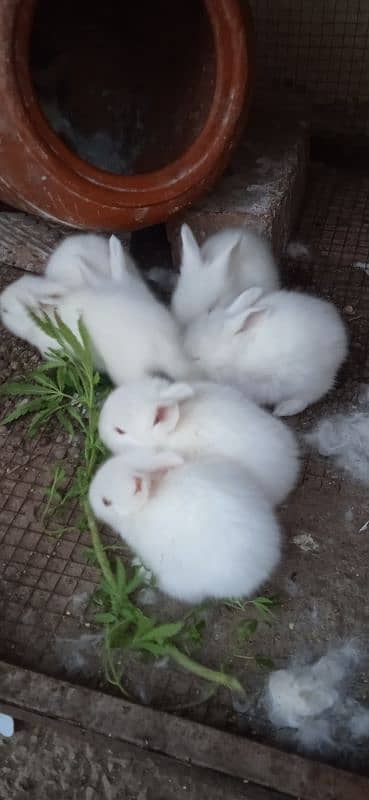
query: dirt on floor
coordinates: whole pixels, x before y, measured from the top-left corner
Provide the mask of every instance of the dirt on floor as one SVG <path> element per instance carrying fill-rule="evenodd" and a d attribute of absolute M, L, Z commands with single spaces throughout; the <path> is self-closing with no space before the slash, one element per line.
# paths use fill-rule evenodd
<path fill-rule="evenodd" d="M 205 769 L 183 764 L 161 755 L 148 753 L 128 744 L 109 742 L 102 736 L 82 735 L 60 725 L 57 731 L 46 725 L 22 724 L 11 740 L 0 740 L 0 800 L 39 800 L 50 795 L 56 800 L 201 800 L 206 796 L 214 800 L 281 800 L 288 800 L 287 796 Z"/>
<path fill-rule="evenodd" d="M 329 460 L 312 453 L 302 438 L 322 416 L 353 407 L 364 383 L 369 385 L 368 355 L 369 309 L 369 176 L 314 164 L 311 168 L 305 207 L 293 240 L 304 246 L 291 251 L 282 264 L 285 283 L 312 291 L 335 302 L 344 315 L 351 338 L 351 351 L 336 388 L 325 400 L 289 422 L 300 435 L 304 454 L 301 483 L 280 512 L 284 531 L 284 555 L 277 573 L 262 592 L 279 597 L 280 605 L 269 625 L 262 623 L 247 642 L 242 637 L 240 623 L 254 615 L 251 609 L 241 610 L 224 607 L 210 607 L 204 612 L 207 625 L 204 640 L 196 655 L 210 666 L 224 665 L 239 677 L 247 691 L 248 700 L 241 708 L 226 691 L 210 697 L 208 686 L 166 663 L 150 664 L 130 658 L 126 662 L 127 688 L 139 702 L 189 715 L 206 724 L 227 728 L 271 742 L 280 740 L 280 732 L 272 729 L 261 701 L 268 673 L 254 662 L 254 655 L 273 660 L 276 667 L 287 665 L 291 658 L 320 656 L 332 645 L 357 636 L 365 647 L 368 642 L 369 609 L 366 600 L 369 572 L 369 501 L 367 487 L 351 480 Z M 31 440 L 26 438 L 27 422 L 21 421 L 0 430 L 0 473 L 2 492 L 0 519 L 1 614 L 0 656 L 8 661 L 93 686 L 105 686 L 101 664 L 99 631 L 93 627 L 90 601 L 97 584 L 97 571 L 87 563 L 85 551 L 90 542 L 88 534 L 67 530 L 60 539 L 45 534 L 40 518 L 40 507 L 55 461 L 62 461 L 71 475 L 78 462 L 78 444 L 69 441 L 63 432 L 53 429 Z M 0 361 L 2 378 L 16 377 L 38 361 L 32 349 L 1 330 Z M 140 598 L 160 618 L 178 618 L 184 609 L 154 592 Z M 369 707 L 369 676 L 364 668 L 353 677 L 352 695 Z M 368 752 L 346 755 L 344 742 L 337 742 L 337 761 L 364 770 Z M 3 264 L 0 274 L 1 287 L 22 273 Z"/>

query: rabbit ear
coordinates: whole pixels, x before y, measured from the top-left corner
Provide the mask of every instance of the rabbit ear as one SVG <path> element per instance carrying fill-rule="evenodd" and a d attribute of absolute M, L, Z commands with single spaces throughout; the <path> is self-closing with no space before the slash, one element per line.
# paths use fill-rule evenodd
<path fill-rule="evenodd" d="M 174 383 L 166 387 L 161 391 L 159 396 L 161 401 L 167 404 L 181 402 L 194 396 L 195 392 L 193 388 L 189 384 L 183 383 Z"/>
<path fill-rule="evenodd" d="M 114 235 L 112 235 L 109 240 L 110 268 L 112 279 L 118 282 L 122 280 L 128 272 L 128 267 L 126 255 L 123 247 L 119 239 Z"/>
<path fill-rule="evenodd" d="M 199 246 L 190 228 L 187 224 L 183 224 L 181 228 L 182 252 L 182 256 L 181 269 L 190 267 L 194 268 L 198 268 L 202 263 L 201 255 Z"/>
<path fill-rule="evenodd" d="M 264 290 L 260 287 L 252 287 L 241 294 L 233 301 L 231 305 L 227 307 L 226 312 L 227 316 L 233 316 L 249 309 L 262 295 Z"/>
<path fill-rule="evenodd" d="M 268 309 L 262 306 L 254 306 L 243 312 L 226 317 L 226 321 L 225 324 L 228 330 L 234 335 L 248 331 L 258 323 L 260 319 L 268 313 Z"/>
<path fill-rule="evenodd" d="M 174 430 L 178 422 L 180 416 L 178 403 L 172 401 L 162 402 L 160 401 L 155 410 L 153 423 L 153 427 L 159 429 L 168 433 Z"/>
<path fill-rule="evenodd" d="M 233 240 L 228 241 L 227 244 L 222 247 L 217 255 L 212 259 L 211 264 L 211 270 L 217 270 L 222 271 L 225 273 L 228 268 L 231 255 L 239 246 L 241 241 L 242 236 L 242 232 L 236 231 L 234 235 Z"/>
<path fill-rule="evenodd" d="M 137 470 L 140 473 L 150 473 L 150 474 L 166 472 L 171 469 L 181 466 L 184 462 L 184 458 L 177 453 L 172 451 L 163 451 L 157 452 L 153 451 L 149 454 L 146 454 L 145 463 L 144 467 Z"/>

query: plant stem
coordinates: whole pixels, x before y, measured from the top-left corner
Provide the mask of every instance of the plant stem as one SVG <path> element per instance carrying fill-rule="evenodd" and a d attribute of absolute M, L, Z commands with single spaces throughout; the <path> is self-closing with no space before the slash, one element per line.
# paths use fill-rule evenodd
<path fill-rule="evenodd" d="M 188 671 L 209 682 L 221 685 L 242 696 L 246 695 L 245 691 L 237 678 L 220 671 L 210 669 L 193 660 L 174 645 L 168 644 L 165 648 L 163 655 L 167 655 Z"/>
<path fill-rule="evenodd" d="M 109 561 L 107 557 L 94 519 L 87 501 L 84 501 L 83 506 L 90 531 L 93 550 L 102 573 L 109 586 L 114 590 L 115 588 L 115 580 Z"/>

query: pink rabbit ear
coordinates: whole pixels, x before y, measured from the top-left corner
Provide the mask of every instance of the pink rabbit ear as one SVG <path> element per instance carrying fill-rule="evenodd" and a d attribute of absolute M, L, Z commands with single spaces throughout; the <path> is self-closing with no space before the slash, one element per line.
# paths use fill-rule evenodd
<path fill-rule="evenodd" d="M 226 321 L 226 327 L 234 336 L 243 332 L 247 332 L 257 325 L 268 312 L 266 308 L 256 306 L 242 313 L 240 313 L 228 318 Z"/>
<path fill-rule="evenodd" d="M 174 430 L 179 420 L 179 408 L 178 403 L 171 401 L 167 402 L 160 402 L 156 407 L 153 422 L 153 427 L 168 433 Z"/>

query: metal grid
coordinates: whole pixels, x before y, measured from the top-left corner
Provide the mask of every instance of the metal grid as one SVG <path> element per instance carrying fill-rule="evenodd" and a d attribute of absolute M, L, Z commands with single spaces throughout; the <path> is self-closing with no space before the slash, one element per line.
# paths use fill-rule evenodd
<path fill-rule="evenodd" d="M 25 437 L 26 423 L 19 422 L 7 431 L 1 430 L 0 475 L 2 494 L 0 518 L 1 618 L 0 653 L 5 659 L 58 676 L 62 675 L 95 686 L 103 681 L 88 601 L 96 586 L 97 573 L 87 564 L 84 549 L 90 543 L 86 533 L 66 532 L 61 540 L 48 538 L 39 524 L 39 506 L 50 477 L 50 468 L 57 458 L 66 459 L 71 475 L 78 461 L 78 448 L 56 430 L 30 441 Z M 283 598 L 283 605 L 271 629 L 258 631 L 246 650 L 247 657 L 252 654 L 272 656 L 276 664 L 282 664 L 295 652 L 305 648 L 307 642 L 320 654 L 329 642 L 341 636 L 361 635 L 369 626 L 369 613 L 362 601 L 362 588 L 368 582 L 369 538 L 356 535 L 361 523 L 369 518 L 369 501 L 366 490 L 351 483 L 325 460 L 307 453 L 300 486 L 282 511 L 286 545 L 280 569 L 266 590 Z M 332 299 L 344 312 L 352 339 L 352 350 L 336 391 L 293 422 L 300 431 L 308 429 L 315 420 L 355 399 L 361 383 L 369 380 L 367 361 L 369 333 L 369 274 L 354 263 L 369 264 L 369 177 L 318 166 L 311 169 L 304 213 L 293 239 L 308 246 L 311 256 L 284 259 L 284 280 Z M 227 692 L 207 701 L 208 687 L 169 665 L 153 666 L 130 658 L 126 660 L 128 686 L 139 701 L 169 709 L 212 724 L 272 738 L 272 731 L 259 708 L 255 713 L 251 708 L 240 718 L 231 705 Z M 226 663 L 234 646 L 234 630 L 238 619 L 230 610 L 217 608 L 208 612 L 207 637 L 199 657 L 209 665 Z M 36 358 L 28 347 L 3 333 L 0 356 L 4 378 L 22 373 Z M 234 658 L 230 669 L 240 677 L 254 703 L 266 677 L 248 662 Z M 297 532 L 309 530 L 319 543 L 319 558 L 300 551 L 292 540 Z M 184 609 L 159 597 L 149 611 L 164 617 L 178 618 Z M 0 279 L 5 283 L 22 273 L 3 268 Z M 353 521 L 346 524 L 344 515 L 348 508 L 353 509 Z M 359 688 L 364 702 L 366 689 Z"/>
<path fill-rule="evenodd" d="M 346 134 L 351 137 L 355 134 L 369 136 L 369 6 L 361 0 L 261 0 L 251 0 L 251 6 L 255 22 L 257 71 L 256 97 L 272 98 L 277 90 L 293 92 L 308 106 L 312 105 L 314 132 Z"/>

